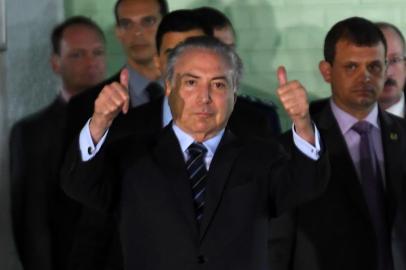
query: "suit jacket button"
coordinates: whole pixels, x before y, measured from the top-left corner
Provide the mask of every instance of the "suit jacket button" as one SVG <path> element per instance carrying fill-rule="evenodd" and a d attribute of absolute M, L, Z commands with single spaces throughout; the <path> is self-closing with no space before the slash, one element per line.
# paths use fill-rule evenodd
<path fill-rule="evenodd" d="M 198 258 L 198 264 L 203 264 L 207 262 L 209 260 L 203 255 L 199 255 Z"/>

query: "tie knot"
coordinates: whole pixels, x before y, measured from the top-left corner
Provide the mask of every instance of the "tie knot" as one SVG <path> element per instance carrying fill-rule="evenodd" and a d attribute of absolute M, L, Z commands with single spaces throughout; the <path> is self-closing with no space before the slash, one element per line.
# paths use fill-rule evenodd
<path fill-rule="evenodd" d="M 372 126 L 369 122 L 365 121 L 360 121 L 356 123 L 355 123 L 352 128 L 355 131 L 360 135 L 368 134 L 372 128 Z"/>
<path fill-rule="evenodd" d="M 201 143 L 193 142 L 188 148 L 188 152 L 190 156 L 191 157 L 195 157 L 201 154 L 203 154 L 203 155 L 207 152 L 207 148 Z"/>

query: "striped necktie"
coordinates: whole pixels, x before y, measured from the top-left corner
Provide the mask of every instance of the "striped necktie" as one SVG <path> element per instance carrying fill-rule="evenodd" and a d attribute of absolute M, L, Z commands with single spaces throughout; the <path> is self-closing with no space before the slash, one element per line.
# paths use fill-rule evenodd
<path fill-rule="evenodd" d="M 189 159 L 187 160 L 186 165 L 189 176 L 191 182 L 192 192 L 194 202 L 196 217 L 196 219 L 200 225 L 202 219 L 205 202 L 205 193 L 207 177 L 207 172 L 204 160 L 207 149 L 203 144 L 194 142 L 188 148 Z"/>

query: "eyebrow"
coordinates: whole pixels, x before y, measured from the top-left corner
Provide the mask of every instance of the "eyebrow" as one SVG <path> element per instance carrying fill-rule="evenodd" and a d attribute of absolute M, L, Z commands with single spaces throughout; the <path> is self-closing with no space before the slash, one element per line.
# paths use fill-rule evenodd
<path fill-rule="evenodd" d="M 164 52 L 164 54 L 168 54 L 174 50 L 174 48 L 167 48 Z"/>
<path fill-rule="evenodd" d="M 180 78 L 188 77 L 197 78 L 195 79 L 201 78 L 199 76 L 189 73 L 182 73 L 184 74 L 180 74 Z"/>

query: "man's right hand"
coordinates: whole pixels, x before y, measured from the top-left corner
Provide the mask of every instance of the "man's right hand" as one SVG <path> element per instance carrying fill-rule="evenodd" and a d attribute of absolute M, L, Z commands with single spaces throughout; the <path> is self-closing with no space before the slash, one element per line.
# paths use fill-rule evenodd
<path fill-rule="evenodd" d="M 130 98 L 129 100 L 128 88 L 129 74 L 127 69 L 123 69 L 120 74 L 120 82 L 114 82 L 104 87 L 95 101 L 94 110 L 89 126 L 90 131 L 93 142 L 96 144 L 98 143 L 119 113 L 122 112 L 125 114 L 128 112 Z"/>

